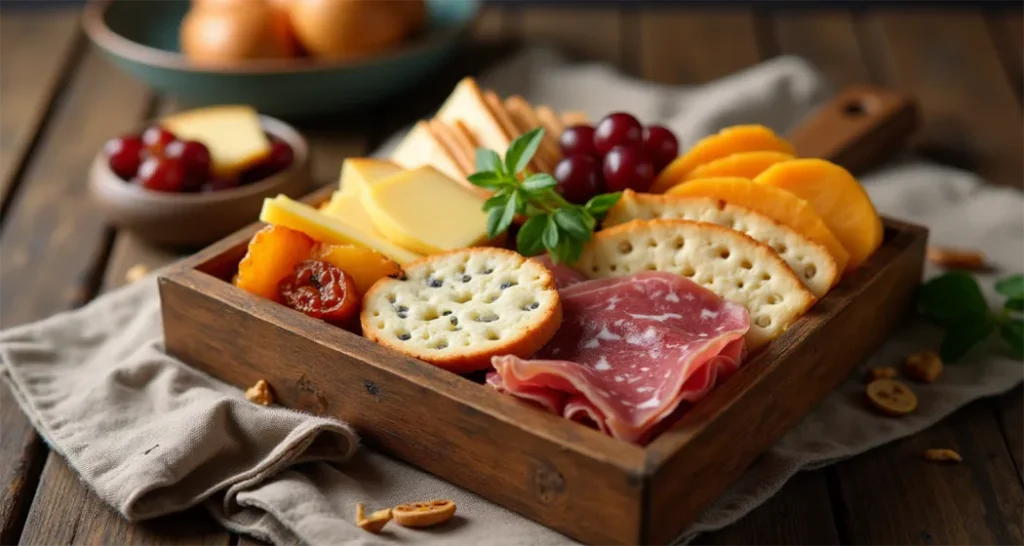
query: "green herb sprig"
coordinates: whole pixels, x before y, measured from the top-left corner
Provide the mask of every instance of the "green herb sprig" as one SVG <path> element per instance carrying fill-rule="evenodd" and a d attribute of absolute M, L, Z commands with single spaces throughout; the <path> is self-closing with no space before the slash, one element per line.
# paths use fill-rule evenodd
<path fill-rule="evenodd" d="M 990 310 L 976 279 L 966 272 L 954 271 L 939 276 L 922 285 L 918 296 L 919 306 L 926 317 L 946 330 L 940 349 L 941 358 L 947 362 L 955 362 L 965 355 L 971 347 L 984 340 L 997 330 L 1000 336 L 1017 356 L 1024 358 L 1024 320 L 1020 317 L 1024 309 L 1024 275 L 1016 274 L 998 280 L 993 288 L 1006 299 L 1002 308 L 997 314 Z"/>
<path fill-rule="evenodd" d="M 555 263 L 573 263 L 578 260 L 585 243 L 589 241 L 597 224 L 597 220 L 617 202 L 622 193 L 608 193 L 595 196 L 583 205 L 571 204 L 555 191 L 557 180 L 547 173 L 530 173 L 527 166 L 539 147 L 544 134 L 543 128 L 537 128 L 516 138 L 510 145 L 503 162 L 497 151 L 481 148 L 476 149 L 476 172 L 467 178 L 472 184 L 495 192 L 483 205 L 483 210 L 488 212 L 487 233 L 493 239 L 508 228 L 518 214 L 527 217 L 516 236 L 517 251 L 526 256 L 536 255 L 546 249 Z"/>

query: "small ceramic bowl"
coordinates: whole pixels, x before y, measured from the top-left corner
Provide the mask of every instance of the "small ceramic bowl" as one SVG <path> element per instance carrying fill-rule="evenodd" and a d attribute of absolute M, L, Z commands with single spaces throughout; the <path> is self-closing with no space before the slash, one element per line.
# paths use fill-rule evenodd
<path fill-rule="evenodd" d="M 216 241 L 257 220 L 264 198 L 284 194 L 294 198 L 302 197 L 311 190 L 308 143 L 296 130 L 282 121 L 266 116 L 260 116 L 264 131 L 287 143 L 293 149 L 294 159 L 290 167 L 264 179 L 236 188 L 203 193 L 168 193 L 148 190 L 123 180 L 110 169 L 106 155 L 100 150 L 94 159 L 90 169 L 89 184 L 90 193 L 110 221 L 121 228 L 131 231 L 150 243 L 179 248 L 198 248 Z"/>
<path fill-rule="evenodd" d="M 248 104 L 265 114 L 287 119 L 347 111 L 377 103 L 410 88 L 436 70 L 454 51 L 479 11 L 480 0 L 425 0 L 427 9 L 427 30 L 391 52 L 359 60 L 330 60 L 311 58 L 246 60 L 230 66 L 212 68 L 195 65 L 180 53 L 178 28 L 189 7 L 189 0 L 138 1 L 132 0 L 90 0 L 83 13 L 83 25 L 90 39 L 121 69 L 161 92 L 173 94 L 181 105 L 189 107 L 212 104 Z"/>

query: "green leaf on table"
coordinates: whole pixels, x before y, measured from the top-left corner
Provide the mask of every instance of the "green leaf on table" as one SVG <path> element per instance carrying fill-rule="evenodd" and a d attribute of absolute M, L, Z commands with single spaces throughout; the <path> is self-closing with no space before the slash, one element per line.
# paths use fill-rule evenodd
<path fill-rule="evenodd" d="M 477 148 L 475 152 L 475 167 L 478 172 L 491 172 L 499 174 L 507 174 L 501 159 L 498 153 L 492 150 L 484 148 Z"/>
<path fill-rule="evenodd" d="M 573 238 L 581 241 L 585 241 L 589 240 L 592 232 L 582 214 L 578 209 L 571 209 L 563 208 L 555 211 L 553 215 L 554 219 L 558 226 Z"/>
<path fill-rule="evenodd" d="M 554 252 L 557 248 L 560 236 L 558 228 L 554 218 L 550 215 L 545 215 L 545 225 L 542 237 L 543 246 L 550 251 Z"/>
<path fill-rule="evenodd" d="M 975 345 L 983 340 L 991 334 L 994 328 L 993 322 L 987 316 L 980 320 L 973 320 L 950 326 L 941 344 L 940 351 L 942 360 L 947 363 L 955 363 L 961 358 Z"/>
<path fill-rule="evenodd" d="M 1007 343 L 1017 356 L 1024 358 L 1024 320 L 1020 319 L 1012 319 L 1003 323 L 1000 328 L 1000 334 L 1004 341 Z"/>
<path fill-rule="evenodd" d="M 545 173 L 538 173 L 529 175 L 522 183 L 522 187 L 527 190 L 531 191 L 535 191 L 547 189 L 555 187 L 557 184 L 557 180 L 549 174 Z"/>
<path fill-rule="evenodd" d="M 539 127 L 518 137 L 511 143 L 505 155 L 505 164 L 508 173 L 514 174 L 523 171 L 530 162 L 541 142 L 544 134 L 544 129 Z"/>
<path fill-rule="evenodd" d="M 989 314 L 987 304 L 976 280 L 969 274 L 959 271 L 954 271 L 939 276 L 921 285 L 918 296 L 919 304 L 925 315 L 938 324 L 947 327 L 969 323 L 987 322 Z"/>
<path fill-rule="evenodd" d="M 998 280 L 995 284 L 995 290 L 1008 298 L 1015 299 L 1024 299 L 1024 274 L 1014 274 Z"/>
<path fill-rule="evenodd" d="M 1016 298 L 1011 298 L 1006 301 L 1004 305 L 1004 309 L 1012 311 L 1024 312 L 1024 297 L 1020 297 Z"/>
<path fill-rule="evenodd" d="M 544 248 L 542 239 L 547 220 L 547 216 L 531 216 L 521 227 L 518 232 L 516 241 L 518 251 L 525 256 L 531 256 L 539 254 Z"/>
<path fill-rule="evenodd" d="M 596 217 L 604 214 L 621 198 L 621 192 L 615 192 L 613 193 L 607 193 L 598 195 L 592 198 L 585 204 L 585 208 L 588 212 Z"/>
<path fill-rule="evenodd" d="M 500 173 L 489 171 L 482 171 L 469 175 L 467 178 L 471 183 L 481 188 L 495 190 L 501 188 L 504 184 L 504 179 Z"/>

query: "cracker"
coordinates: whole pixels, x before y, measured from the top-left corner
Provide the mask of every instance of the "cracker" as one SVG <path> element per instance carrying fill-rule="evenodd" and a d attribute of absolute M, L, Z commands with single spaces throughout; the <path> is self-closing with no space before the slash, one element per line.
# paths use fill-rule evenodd
<path fill-rule="evenodd" d="M 559 118 L 550 107 L 543 105 L 536 108 L 536 114 L 541 123 L 544 127 L 546 132 L 552 134 L 557 141 L 565 130 L 565 126 Z"/>
<path fill-rule="evenodd" d="M 562 113 L 561 118 L 562 123 L 566 126 L 581 125 L 586 125 L 590 124 L 590 118 L 585 112 L 579 111 L 568 111 Z"/>
<path fill-rule="evenodd" d="M 514 95 L 505 99 L 505 107 L 520 133 L 522 134 L 543 126 L 537 115 L 530 104 L 522 96 Z M 560 161 L 561 157 L 557 140 L 560 135 L 551 133 L 546 129 L 537 153 L 552 168 Z"/>
<path fill-rule="evenodd" d="M 512 118 L 506 110 L 503 102 L 499 96 L 494 92 L 488 90 L 483 93 L 485 104 L 490 108 L 491 112 L 508 135 L 513 139 L 521 135 Z M 550 166 L 544 159 L 535 154 L 529 164 L 531 169 L 535 172 L 551 172 Z M 496 150 L 501 154 L 504 150 Z"/>
<path fill-rule="evenodd" d="M 772 249 L 737 231 L 713 224 L 683 220 L 635 220 L 596 233 L 584 249 L 581 257 L 574 267 L 591 278 L 614 277 L 650 270 L 678 273 L 711 290 L 723 298 L 744 306 L 750 312 L 750 329 L 745 337 L 748 348 L 757 349 L 779 335 L 814 303 L 815 299 L 786 264 Z"/>
<path fill-rule="evenodd" d="M 457 165 L 462 173 L 460 179 L 468 176 L 474 172 L 473 166 L 474 160 L 461 145 L 455 134 L 455 129 L 447 124 L 436 119 L 433 119 L 428 122 L 428 126 L 437 141 L 446 149 Z"/>
<path fill-rule="evenodd" d="M 404 169 L 413 169 L 427 165 L 432 166 L 455 180 L 463 180 L 465 175 L 461 174 L 461 169 L 446 148 L 435 137 L 426 121 L 418 121 L 390 156 L 390 159 Z"/>
<path fill-rule="evenodd" d="M 798 276 L 806 287 L 817 297 L 822 297 L 838 280 L 841 273 L 834 259 L 826 247 L 809 239 L 792 229 L 754 211 L 711 198 L 637 193 L 627 189 L 618 202 L 607 213 L 603 225 L 607 227 L 638 219 L 682 219 L 710 223 L 734 229 L 772 248 Z"/>
<path fill-rule="evenodd" d="M 482 92 L 472 77 L 467 77 L 460 81 L 441 107 L 437 112 L 436 119 L 451 124 L 458 120 L 463 122 L 472 132 L 483 147 L 493 150 L 500 154 L 504 153 L 510 145 L 512 137 L 503 128 L 486 103 Z"/>
<path fill-rule="evenodd" d="M 382 278 L 364 295 L 361 322 L 364 335 L 372 340 L 406 354 L 458 373 L 489 368 L 492 356 L 512 354 L 524 358 L 531 356 L 553 337 L 561 323 L 562 313 L 561 305 L 551 273 L 540 264 L 509 250 L 493 248 L 470 248 L 429 256 L 405 266 L 406 280 Z"/>

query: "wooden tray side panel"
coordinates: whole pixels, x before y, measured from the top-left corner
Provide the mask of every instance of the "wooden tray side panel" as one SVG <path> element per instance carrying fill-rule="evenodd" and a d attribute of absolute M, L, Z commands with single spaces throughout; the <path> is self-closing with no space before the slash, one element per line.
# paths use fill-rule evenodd
<path fill-rule="evenodd" d="M 800 322 L 705 399 L 647 448 L 649 475 L 642 542 L 662 544 L 672 541 L 764 452 L 847 377 L 852 369 L 870 355 L 913 311 L 913 296 L 921 278 L 928 232 L 924 228 L 887 220 L 887 227 L 896 232 L 862 270 L 854 273 L 809 312 Z"/>
<path fill-rule="evenodd" d="M 226 382 L 243 388 L 263 378 L 268 381 L 279 404 L 348 421 L 367 443 L 583 542 L 599 544 L 628 544 L 640 541 L 643 453 L 639 447 L 616 442 L 584 427 L 559 420 L 549 428 L 569 431 L 561 443 L 536 424 L 556 417 L 522 406 L 520 402 L 495 395 L 482 386 L 453 374 L 425 372 L 418 380 L 408 370 L 429 366 L 365 344 L 372 343 L 274 304 L 251 297 L 228 284 L 197 271 L 177 271 L 159 281 L 167 352 Z M 465 401 L 483 397 L 514 418 L 504 420 Z M 355 346 L 345 351 L 330 341 L 340 335 Z M 283 324 L 278 318 L 294 314 L 295 323 Z M 526 409 L 525 419 L 515 418 Z"/>

